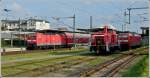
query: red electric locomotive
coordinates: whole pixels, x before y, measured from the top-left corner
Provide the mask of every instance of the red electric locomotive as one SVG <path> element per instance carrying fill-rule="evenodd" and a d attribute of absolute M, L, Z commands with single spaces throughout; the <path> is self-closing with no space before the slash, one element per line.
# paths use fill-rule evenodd
<path fill-rule="evenodd" d="M 118 48 L 118 44 L 116 31 L 114 27 L 110 26 L 104 26 L 101 28 L 96 29 L 97 31 L 90 35 L 92 35 L 91 47 L 91 51 L 94 50 L 97 54 L 104 53 L 109 53 L 113 50 L 117 48 Z"/>
<path fill-rule="evenodd" d="M 79 44 L 86 44 L 90 41 L 89 40 L 90 35 L 88 34 L 75 33 L 75 40 L 73 40 L 73 33 L 61 31 L 55 30 L 40 30 L 33 34 L 30 34 L 27 41 L 27 49 L 37 49 L 35 48 L 40 49 L 52 48 L 67 47 L 72 47 L 74 43 Z"/>
<path fill-rule="evenodd" d="M 131 48 L 140 46 L 141 44 L 141 39 L 142 39 L 140 35 L 136 33 L 132 32 L 125 31 L 127 32 L 120 32 L 118 35 L 118 43 L 120 46 L 121 51 L 122 50 L 126 50 Z"/>

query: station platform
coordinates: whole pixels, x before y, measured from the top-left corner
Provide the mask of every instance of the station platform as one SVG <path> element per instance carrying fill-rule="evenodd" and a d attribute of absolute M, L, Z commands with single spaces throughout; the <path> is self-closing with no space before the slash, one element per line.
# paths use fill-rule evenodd
<path fill-rule="evenodd" d="M 1 48 L 1 52 L 10 52 L 21 51 L 25 51 L 27 49 L 24 47 L 20 48 L 19 46 L 19 48 L 15 47 L 16 48 Z"/>

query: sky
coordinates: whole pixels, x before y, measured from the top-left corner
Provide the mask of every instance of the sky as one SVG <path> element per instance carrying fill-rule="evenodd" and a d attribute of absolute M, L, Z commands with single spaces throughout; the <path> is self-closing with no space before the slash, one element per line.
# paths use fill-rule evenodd
<path fill-rule="evenodd" d="M 148 7 L 148 0 L 1 0 L 0 5 L 1 12 L 0 10 L 1 19 L 19 19 L 17 18 L 25 19 L 31 17 L 42 19 L 50 21 L 51 25 L 51 28 L 59 27 L 64 26 L 71 27 L 72 25 L 72 19 L 64 18 L 62 18 L 58 21 L 53 19 L 52 17 L 70 17 L 74 15 L 75 13 L 76 17 L 76 28 L 87 28 L 91 27 L 89 25 L 90 16 L 93 16 L 93 28 L 96 27 L 98 27 L 105 24 L 110 24 L 117 28 L 118 30 L 122 30 L 122 25 L 124 25 L 124 20 L 128 20 L 129 19 L 124 17 L 124 13 L 125 9 L 129 8 L 142 7 Z M 128 25 L 128 30 L 131 31 L 137 32 L 141 32 L 140 29 L 141 26 L 147 26 L 148 22 L 147 21 L 143 22 L 139 22 L 141 21 L 148 16 L 147 14 L 139 16 L 138 14 L 148 13 L 148 11 L 147 9 L 143 9 L 141 10 L 132 10 L 131 13 L 131 23 L 129 27 Z M 4 12 L 1 10 L 5 8 L 12 10 L 9 12 Z"/>

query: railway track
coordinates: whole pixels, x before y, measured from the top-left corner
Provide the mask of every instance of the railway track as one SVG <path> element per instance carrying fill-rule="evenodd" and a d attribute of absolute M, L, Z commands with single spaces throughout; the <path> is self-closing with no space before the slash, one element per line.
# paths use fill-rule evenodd
<path fill-rule="evenodd" d="M 51 60 L 60 59 L 70 57 L 81 55 L 85 55 L 89 54 L 87 55 L 91 54 L 91 53 L 87 51 L 88 52 L 84 51 L 83 52 L 75 53 L 68 54 L 56 55 L 54 57 L 50 56 L 42 58 L 35 58 L 25 59 L 13 60 L 5 62 L 0 62 L 3 64 L 1 65 L 9 64 L 12 66 L 14 66 L 10 64 L 18 63 L 25 62 L 25 63 L 17 65 L 20 66 L 30 64 L 41 62 Z M 38 61 L 35 61 L 36 60 Z"/>
<path fill-rule="evenodd" d="M 78 65 L 82 63 L 88 62 L 95 59 L 97 57 L 88 58 L 90 57 L 86 58 L 85 57 L 83 58 L 78 58 L 70 59 L 70 57 L 75 57 L 73 55 L 62 57 L 47 59 L 35 61 L 31 61 L 15 65 L 8 66 L 6 67 L 2 67 L 2 69 L 13 68 L 18 68 L 23 70 L 25 70 L 17 73 L 16 73 L 4 75 L 5 77 L 20 76 L 25 76 L 34 77 L 42 75 L 46 73 L 52 72 L 60 70 L 64 68 L 71 68 L 73 66 Z M 137 55 L 139 54 L 136 54 L 132 53 L 136 51 L 140 51 L 144 50 L 147 51 L 146 49 L 148 48 L 143 48 L 145 49 L 132 50 L 130 54 L 123 54 L 120 56 L 114 59 L 107 61 L 103 63 L 101 63 L 93 67 L 91 67 L 80 72 L 75 73 L 69 76 L 79 76 L 84 77 L 93 76 L 110 77 L 115 76 L 116 73 L 122 68 L 128 64 L 133 60 L 141 54 Z M 22 68 L 20 66 L 32 65 L 33 64 L 44 63 L 45 61 L 49 61 L 57 59 L 64 59 L 62 58 L 66 58 L 66 61 L 62 60 L 55 63 L 49 64 L 44 65 L 39 67 L 30 69 Z"/>
<path fill-rule="evenodd" d="M 62 57 L 54 58 L 47 59 L 43 59 L 35 61 L 28 61 L 23 63 L 21 62 L 18 64 L 14 64 L 14 66 L 13 63 L 11 63 L 12 65 L 8 66 L 5 66 L 5 63 L 3 68 L 2 66 L 3 70 L 4 69 L 17 67 L 22 66 L 34 64 L 43 62 L 51 60 L 61 59 L 66 58 L 66 59 L 71 57 L 73 56 L 66 56 Z M 16 63 L 15 61 L 14 63 Z M 6 64 L 7 64 L 7 63 L 6 62 Z"/>
<path fill-rule="evenodd" d="M 70 50 L 70 48 L 61 48 L 59 49 L 54 49 L 56 50 L 51 49 L 41 50 L 31 50 L 19 51 L 15 51 L 3 52 L 1 54 L 2 56 L 9 55 L 22 54 L 33 53 L 42 52 L 55 51 L 68 50 Z"/>
<path fill-rule="evenodd" d="M 55 51 L 68 50 L 70 50 L 70 48 L 61 48 L 59 49 L 54 49 L 56 50 L 51 49 L 41 50 L 32 50 L 18 51 L 6 52 L 2 52 L 1 54 L 2 56 L 9 55 L 21 54 L 34 53 L 42 52 Z M 143 49 L 147 49 L 149 47 L 142 47 Z"/>
<path fill-rule="evenodd" d="M 149 47 L 139 47 L 141 48 L 134 49 L 128 50 L 130 51 L 117 52 L 116 54 L 131 55 L 148 55 Z M 114 52 L 114 54 L 115 54 L 115 53 Z"/>
<path fill-rule="evenodd" d="M 86 69 L 83 70 L 79 72 L 74 73 L 69 75 L 69 77 L 93 77 L 91 76 L 96 77 L 112 77 L 121 69 L 137 57 L 139 55 L 124 55 L 120 56 L 114 59 L 107 61 L 103 63 L 101 63 L 93 67 Z"/>
<path fill-rule="evenodd" d="M 57 63 L 51 64 L 37 68 L 31 69 L 32 70 L 27 70 L 13 74 L 5 75 L 5 77 L 16 76 L 29 76 L 30 77 L 31 76 L 32 77 L 41 75 L 46 73 L 51 72 L 57 71 L 63 68 L 70 68 L 72 66 L 80 64 L 86 62 L 90 61 L 95 59 L 95 57 L 87 58 L 83 57 L 83 58 L 70 59 L 70 60 L 58 62 Z"/>
<path fill-rule="evenodd" d="M 146 54 L 140 53 L 143 51 L 148 51 L 148 48 L 140 48 L 142 49 L 137 49 L 129 51 L 127 52 L 129 53 L 121 53 L 121 55 L 111 60 L 107 61 L 103 63 L 98 64 L 93 67 L 86 68 L 82 70 L 79 70 L 79 72 L 73 73 L 67 76 L 70 77 L 91 77 L 91 76 L 95 77 L 99 76 L 97 77 L 112 77 L 116 75 L 119 70 L 120 70 L 132 61 L 137 57 L 141 55 L 148 55 Z"/>

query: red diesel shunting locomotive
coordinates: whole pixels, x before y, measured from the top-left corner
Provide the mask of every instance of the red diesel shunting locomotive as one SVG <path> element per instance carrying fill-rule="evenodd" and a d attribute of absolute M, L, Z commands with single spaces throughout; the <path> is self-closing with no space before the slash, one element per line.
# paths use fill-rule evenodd
<path fill-rule="evenodd" d="M 93 33 L 94 34 L 90 34 L 92 35 L 91 50 L 92 51 L 93 50 L 98 54 L 105 52 L 109 52 L 113 50 L 118 47 L 118 43 L 116 29 L 108 27 L 109 26 L 105 26 L 103 27 L 98 29 L 98 31 Z"/>
<path fill-rule="evenodd" d="M 91 45 L 90 49 L 91 51 L 94 50 L 94 52 L 98 53 L 96 54 L 104 53 L 106 54 L 111 52 L 112 51 L 116 49 L 127 50 L 133 47 L 136 47 L 141 45 L 141 39 L 142 39 L 140 35 L 136 33 L 130 32 L 124 32 L 116 31 L 116 29 L 114 27 L 110 26 L 103 26 L 102 28 L 92 29 L 90 29 L 95 31 L 96 30 L 96 32 L 94 32 L 92 35 L 91 33 L 92 37 Z"/>
<path fill-rule="evenodd" d="M 27 41 L 27 49 L 42 49 L 51 48 L 64 47 L 68 47 L 68 48 L 72 47 L 74 43 L 79 44 L 77 45 L 82 44 L 88 44 L 90 36 L 89 34 L 75 33 L 75 40 L 73 40 L 73 33 L 69 32 L 60 31 L 56 30 L 40 30 L 33 34 L 30 34 Z"/>

